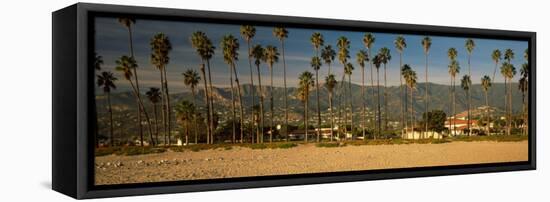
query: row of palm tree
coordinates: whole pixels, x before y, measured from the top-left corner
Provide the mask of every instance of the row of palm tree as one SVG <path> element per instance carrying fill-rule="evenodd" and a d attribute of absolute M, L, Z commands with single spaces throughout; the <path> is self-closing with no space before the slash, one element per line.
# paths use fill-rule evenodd
<path fill-rule="evenodd" d="M 317 141 L 320 141 L 321 129 L 321 117 L 319 71 L 324 63 L 328 65 L 328 73 L 325 78 L 324 86 L 328 93 L 332 141 L 335 127 L 333 97 L 336 89 L 338 97 L 338 112 L 340 129 L 336 131 L 339 138 L 342 132 L 346 135 L 349 123 L 352 134 L 358 128 L 365 139 L 367 126 L 365 72 L 366 61 L 371 66 L 370 83 L 374 86 L 373 70 L 376 68 L 377 81 L 376 86 L 376 102 L 370 103 L 372 108 L 376 108 L 376 113 L 370 121 L 373 125 L 375 139 L 388 129 L 388 120 L 387 67 L 392 58 L 389 48 L 383 47 L 373 56 L 372 49 L 376 39 L 372 33 L 366 33 L 363 38 L 363 43 L 366 50 L 359 50 L 356 55 L 356 61 L 361 70 L 361 123 L 359 128 L 354 127 L 351 76 L 355 67 L 349 62 L 350 54 L 350 41 L 342 35 L 336 42 L 337 52 L 330 45 L 326 45 L 322 33 L 314 32 L 310 39 L 314 52 L 310 64 L 315 72 L 315 79 L 311 72 L 306 71 L 299 76 L 300 81 L 298 96 L 304 103 L 304 121 L 307 142 L 309 91 L 315 86 L 316 98 Z M 121 56 L 117 61 L 117 71 L 121 71 L 132 88 L 132 92 L 136 98 L 138 126 L 141 145 L 144 145 L 141 116 L 145 116 L 145 122 L 148 128 L 150 142 L 154 145 L 160 143 L 158 137 L 160 132 L 157 114 L 158 103 L 161 102 L 162 131 L 164 135 L 164 144 L 171 145 L 171 109 L 166 70 L 169 63 L 172 46 L 168 37 L 162 33 L 155 34 L 150 42 L 151 50 L 151 62 L 160 73 L 160 89 L 152 86 L 146 94 L 153 107 L 154 123 L 152 123 L 141 96 L 137 71 L 138 65 L 134 57 L 132 31 L 135 19 L 123 17 L 118 20 L 129 32 L 130 56 Z M 214 143 L 214 134 L 217 123 L 214 106 L 215 100 L 210 61 L 215 53 L 216 48 L 205 32 L 195 31 L 189 39 L 201 61 L 199 68 L 201 76 L 192 67 L 183 72 L 183 82 L 192 91 L 192 102 L 181 102 L 175 107 L 177 122 L 183 125 L 186 143 L 188 143 L 189 127 L 194 127 L 195 143 L 198 143 L 198 119 L 199 109 L 196 102 L 196 95 L 199 82 L 203 79 L 204 99 L 205 107 L 206 143 L 210 144 Z M 242 25 L 240 31 L 241 36 L 247 44 L 250 78 L 251 106 L 249 118 L 251 124 L 249 134 L 251 143 L 263 143 L 264 139 L 265 118 L 264 111 L 264 91 L 261 78 L 261 64 L 266 64 L 270 73 L 269 98 L 269 141 L 273 142 L 274 110 L 273 87 L 273 65 L 279 61 L 279 49 L 272 45 L 263 46 L 259 44 L 252 44 L 256 31 L 255 27 L 250 25 Z M 240 47 L 238 39 L 229 33 L 224 36 L 220 44 L 224 62 L 228 65 L 231 93 L 231 139 L 233 143 L 244 142 L 245 132 L 245 111 L 243 103 L 243 95 L 237 72 L 238 51 Z M 411 66 L 403 63 L 403 54 L 408 45 L 403 36 L 398 36 L 394 41 L 395 48 L 399 52 L 400 80 L 400 96 L 401 128 L 405 129 L 409 128 L 414 129 L 415 123 L 413 96 L 417 81 L 417 75 Z M 510 48 L 504 52 L 504 61 L 501 67 L 501 73 L 505 79 L 506 93 L 505 105 L 507 120 L 507 134 L 510 134 L 512 110 L 512 79 L 516 73 L 515 67 L 511 64 L 514 54 Z M 288 138 L 288 111 L 286 77 L 286 67 L 284 47 L 288 32 L 284 27 L 274 27 L 273 36 L 279 40 L 282 52 L 284 83 L 284 112 L 283 136 Z M 450 48 L 447 53 L 450 60 L 449 71 L 451 78 L 451 99 L 450 103 L 452 114 L 456 114 L 456 77 L 460 72 L 460 65 L 456 59 L 458 54 L 456 48 Z M 468 73 L 462 77 L 461 86 L 466 92 L 468 99 L 468 120 L 470 120 L 471 98 L 471 68 L 470 59 L 475 46 L 474 40 L 468 38 L 465 45 L 468 55 Z M 111 145 L 113 133 L 112 114 L 110 99 L 110 90 L 116 88 L 114 83 L 116 79 L 110 72 L 104 71 L 98 77 L 98 85 L 102 87 L 107 97 L 109 114 L 111 118 L 110 129 Z M 429 110 L 429 86 L 428 57 L 432 42 L 430 36 L 425 36 L 421 41 L 425 57 L 425 90 L 424 100 L 426 115 Z M 485 104 L 489 106 L 488 93 L 495 76 L 497 67 L 502 58 L 499 50 L 494 50 L 491 56 L 495 64 L 492 80 L 489 76 L 483 76 L 481 82 L 485 97 Z M 528 88 L 528 66 L 526 62 L 521 69 L 520 89 L 523 96 L 523 110 L 525 115 L 527 103 L 525 99 Z M 336 57 L 343 67 L 341 82 L 339 86 L 331 66 Z M 380 87 L 380 69 L 383 65 L 384 71 L 383 95 L 384 105 L 384 116 L 382 119 Z M 103 62 L 101 56 L 96 56 L 94 67 L 99 70 Z M 255 90 L 252 60 L 256 68 L 258 84 Z M 425 120 L 424 136 L 428 136 L 428 120 Z M 259 109 L 255 111 L 256 101 L 256 91 L 259 99 Z M 410 126 L 405 114 L 410 111 Z M 524 56 L 527 61 L 529 55 L 526 49 Z M 374 91 L 372 87 L 371 96 L 375 98 Z M 347 76 L 348 86 L 344 85 Z M 236 96 L 234 83 L 236 83 Z M 470 128 L 468 121 L 468 134 Z"/>

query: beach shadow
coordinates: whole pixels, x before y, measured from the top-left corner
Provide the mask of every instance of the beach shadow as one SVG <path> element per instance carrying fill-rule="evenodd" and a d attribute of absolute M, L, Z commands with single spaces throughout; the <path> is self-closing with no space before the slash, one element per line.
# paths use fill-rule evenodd
<path fill-rule="evenodd" d="M 42 181 L 44 182 L 40 182 L 40 185 L 44 188 L 51 189 L 52 187 L 52 185 L 50 181 Z"/>

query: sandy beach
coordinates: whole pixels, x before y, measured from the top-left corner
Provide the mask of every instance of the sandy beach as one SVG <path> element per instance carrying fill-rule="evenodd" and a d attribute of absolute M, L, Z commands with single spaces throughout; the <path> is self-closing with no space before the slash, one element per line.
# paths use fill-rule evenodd
<path fill-rule="evenodd" d="M 503 142 L 482 141 L 478 142 L 454 142 L 442 144 L 370 145 L 327 148 L 316 147 L 315 144 L 300 145 L 296 147 L 287 149 L 253 149 L 241 147 L 235 147 L 229 150 L 223 149 L 176 152 L 170 151 L 163 153 L 132 156 L 120 156 L 112 155 L 96 157 L 95 175 L 96 185 L 153 182 L 204 179 L 272 175 L 364 170 L 431 166 L 507 162 L 524 161 L 528 160 L 528 142 Z"/>

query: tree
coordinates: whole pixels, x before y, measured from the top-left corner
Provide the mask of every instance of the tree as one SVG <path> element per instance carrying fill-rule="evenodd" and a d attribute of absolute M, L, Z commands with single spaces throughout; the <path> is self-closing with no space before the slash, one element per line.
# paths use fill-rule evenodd
<path fill-rule="evenodd" d="M 490 80 L 495 81 L 495 78 L 497 67 L 499 63 L 502 58 L 501 53 L 501 51 L 497 49 L 493 50 L 493 51 L 491 55 L 491 57 L 495 64 L 493 75 L 492 79 Z"/>
<path fill-rule="evenodd" d="M 405 82 L 409 88 L 410 95 L 411 109 L 410 115 L 411 119 L 411 132 L 413 132 L 414 134 L 415 122 L 414 107 L 413 92 L 416 87 L 417 80 L 417 76 L 415 71 L 414 71 L 410 65 L 406 64 L 402 67 L 403 76 L 405 80 Z M 429 116 L 428 119 L 429 121 Z"/>
<path fill-rule="evenodd" d="M 335 77 L 333 74 L 329 74 L 325 79 L 325 83 L 324 85 L 328 92 L 329 96 L 329 108 L 331 119 L 331 128 L 330 132 L 331 138 L 330 136 L 331 141 L 333 140 L 333 136 L 334 136 L 333 132 L 334 128 L 334 124 L 333 107 L 332 100 L 333 102 L 332 96 L 333 98 L 333 93 L 335 86 L 336 88 L 337 82 Z"/>
<path fill-rule="evenodd" d="M 394 41 L 395 48 L 396 48 L 399 53 L 399 66 L 400 70 L 402 66 L 402 57 L 404 49 L 408 46 L 407 45 L 405 39 L 403 36 L 398 36 Z M 403 96 L 404 98 L 403 91 L 403 76 L 400 71 L 400 87 L 399 85 L 400 91 L 400 102 L 401 120 L 400 118 L 401 123 L 401 127 L 404 128 L 405 127 L 404 124 L 405 120 L 404 115 Z M 402 136 L 403 134 L 403 130 L 401 130 L 402 132 Z"/>
<path fill-rule="evenodd" d="M 465 46 L 468 54 L 468 76 L 472 77 L 471 76 L 471 55 L 475 47 L 475 42 L 471 39 L 467 39 L 466 42 Z M 471 113 L 470 115 L 471 105 L 471 88 L 468 88 L 468 125 L 471 118 Z M 468 134 L 471 135 L 471 132 L 469 128 L 468 129 Z"/>
<path fill-rule="evenodd" d="M 421 44 L 422 44 L 425 56 L 425 92 L 425 112 L 428 113 L 429 109 L 429 92 L 428 73 L 428 59 L 429 51 L 431 47 L 432 43 L 431 38 L 428 36 L 426 36 L 422 39 Z M 428 119 L 425 125 L 425 129 L 424 136 L 426 136 L 428 132 L 428 127 L 427 123 L 430 121 Z"/>
<path fill-rule="evenodd" d="M 379 50 L 379 52 L 381 61 L 384 65 L 384 107 L 385 111 L 384 118 L 384 130 L 387 130 L 388 126 L 388 110 L 387 103 L 388 105 L 387 91 L 386 86 L 387 88 L 387 76 L 386 72 L 387 72 L 386 67 L 389 62 L 391 59 L 390 49 L 386 47 L 384 47 Z"/>
<path fill-rule="evenodd" d="M 357 62 L 361 68 L 361 75 L 362 81 L 361 92 L 362 110 L 361 119 L 362 117 L 361 131 L 362 129 L 363 140 L 366 140 L 366 133 L 365 135 L 366 129 L 365 131 L 366 124 L 365 120 L 366 116 L 366 105 L 365 92 L 364 73 L 365 61 L 369 61 L 368 54 L 365 50 L 361 50 L 356 54 Z"/>
<path fill-rule="evenodd" d="M 515 69 L 514 65 L 508 62 L 504 62 L 501 68 L 501 73 L 505 79 L 505 83 L 507 82 L 509 86 L 508 88 L 507 86 L 507 97 L 508 103 L 507 116 L 506 121 L 507 119 L 507 132 L 506 130 L 507 135 L 511 135 L 511 129 L 512 109 L 512 80 L 516 73 L 516 69 Z"/>
<path fill-rule="evenodd" d="M 468 97 L 469 97 L 471 85 L 471 80 L 469 75 L 464 75 L 461 81 L 461 86 L 465 91 Z M 467 128 L 469 137 L 471 134 L 470 125 L 471 121 L 472 120 L 468 118 L 467 123 Z M 468 107 L 467 109 L 469 115 L 470 113 L 470 102 L 468 99 Z"/>
<path fill-rule="evenodd" d="M 427 120 L 429 120 L 428 125 L 429 130 L 438 132 L 442 132 L 445 128 L 444 124 L 447 116 L 444 111 L 440 110 L 433 110 L 429 112 L 427 113 L 429 114 L 423 113 L 422 118 L 423 118 L 422 122 L 425 124 Z"/>
<path fill-rule="evenodd" d="M 347 126 L 346 128 L 347 122 L 347 113 L 345 104 L 347 99 L 346 92 L 346 88 L 344 87 L 345 73 L 345 67 L 348 62 L 347 62 L 350 57 L 349 54 L 350 42 L 346 37 L 342 36 L 340 37 L 339 37 L 337 41 L 338 53 L 338 59 L 344 68 L 343 67 L 344 71 L 342 75 L 342 84 L 340 89 L 344 91 L 339 93 L 341 98 L 343 95 L 344 101 L 342 106 L 342 102 L 340 102 L 341 107 L 339 108 L 343 108 L 344 112 L 344 119 L 340 118 L 340 120 L 344 120 L 345 121 L 341 124 L 343 127 L 345 133 L 347 130 Z M 353 119 L 353 113 L 352 115 L 352 121 Z"/>
<path fill-rule="evenodd" d="M 176 114 L 177 119 L 180 123 L 185 132 L 184 131 L 185 137 L 185 145 L 188 145 L 189 141 L 188 142 L 189 132 L 189 125 L 190 120 L 194 119 L 195 109 L 195 105 L 185 100 L 184 100 L 177 104 L 175 108 Z M 183 142 L 183 135 L 182 133 L 180 137 Z"/>
<path fill-rule="evenodd" d="M 110 127 L 110 145 L 114 147 L 114 136 L 113 117 L 111 99 L 110 95 L 111 89 L 116 89 L 116 85 L 114 83 L 117 79 L 118 78 L 114 77 L 112 73 L 108 71 L 103 71 L 101 74 L 97 75 L 98 79 L 97 81 L 97 85 L 103 89 L 103 91 L 107 97 L 107 102 L 109 115 Z"/>
<path fill-rule="evenodd" d="M 460 71 L 460 66 L 457 60 L 456 59 L 458 55 L 457 49 L 453 48 L 449 48 L 448 52 L 448 56 L 450 60 L 450 63 L 448 67 L 448 71 L 451 76 L 451 100 L 452 116 L 456 116 L 456 92 L 455 88 L 456 84 L 456 76 Z M 456 118 L 451 118 L 451 114 L 450 116 L 449 123 L 449 131 L 451 134 L 451 128 L 454 128 L 454 132 L 456 135 Z M 454 127 L 451 127 L 452 121 Z"/>
<path fill-rule="evenodd" d="M 484 92 L 485 98 L 485 103 L 487 107 L 486 112 L 486 118 L 487 122 L 486 129 L 486 133 L 489 134 L 489 121 L 490 123 L 489 108 L 488 95 L 488 91 L 492 84 L 491 83 L 491 78 L 487 75 L 485 75 L 481 80 L 481 85 Z"/>
<path fill-rule="evenodd" d="M 260 107 L 260 118 L 259 127 L 257 130 L 257 142 L 259 143 L 263 143 L 264 118 L 264 98 L 262 86 L 261 81 L 261 72 L 260 67 L 261 61 L 265 61 L 265 49 L 260 45 L 254 45 L 252 49 L 252 53 L 251 51 L 252 56 L 255 60 L 255 64 L 257 68 L 258 81 L 259 91 L 258 89 L 260 101 L 259 105 Z"/>
<path fill-rule="evenodd" d="M 317 142 L 321 141 L 320 140 L 321 118 L 320 115 L 319 92 L 319 87 L 318 76 L 318 72 L 321 66 L 322 65 L 321 60 L 318 56 L 313 56 L 310 63 L 311 67 L 315 70 L 315 84 L 316 90 L 317 110 Z"/>
<path fill-rule="evenodd" d="M 320 33 L 316 32 L 314 33 L 313 33 L 310 39 L 315 51 L 315 57 L 312 58 L 311 65 L 314 70 L 315 70 L 316 96 L 317 106 L 316 105 L 317 111 L 317 142 L 320 142 L 321 124 L 320 106 L 319 89 L 319 85 L 318 72 L 322 64 L 319 55 L 319 49 L 324 45 L 324 41 L 323 37 Z"/>
<path fill-rule="evenodd" d="M 279 57 L 279 53 L 277 47 L 269 45 L 265 47 L 264 58 L 264 62 L 268 64 L 268 66 L 270 73 L 270 115 L 270 130 L 269 128 L 270 134 L 270 143 L 272 142 L 273 128 L 274 107 L 273 90 L 273 64 L 277 62 L 278 62 Z"/>
<path fill-rule="evenodd" d="M 366 33 L 363 38 L 363 43 L 365 47 L 368 51 L 368 56 L 371 57 L 369 61 L 370 66 L 370 70 L 371 90 L 371 97 L 374 97 L 374 89 L 373 70 L 373 56 L 371 51 L 372 49 L 372 47 L 375 41 L 375 38 L 373 34 L 371 33 Z M 373 116 L 371 119 L 372 125 L 374 129 L 376 127 L 375 122 L 373 119 L 377 117 Z M 370 107 L 374 108 L 374 102 L 372 102 L 372 106 Z M 374 135 L 373 138 L 376 139 L 376 135 Z"/>
<path fill-rule="evenodd" d="M 350 130 L 352 133 L 352 137 L 353 135 L 354 127 L 353 116 L 354 112 L 353 111 L 353 101 L 352 94 L 353 96 L 352 89 L 351 76 L 354 69 L 353 65 L 351 63 L 347 63 L 344 68 L 345 73 L 348 77 L 348 87 L 349 89 L 350 111 L 351 116 L 350 117 L 351 128 Z"/>
<path fill-rule="evenodd" d="M 229 70 L 230 87 L 231 95 L 232 119 L 232 125 L 231 123 L 232 128 L 231 133 L 232 131 L 232 142 L 236 144 L 236 120 L 234 88 L 233 83 L 233 72 L 235 72 L 235 81 L 238 82 L 238 79 L 235 68 L 235 63 L 238 59 L 238 52 L 239 44 L 237 39 L 230 34 L 224 36 L 220 45 L 222 49 L 224 61 L 228 64 Z M 242 101 L 240 106 L 240 136 L 242 142 L 243 136 L 243 130 L 242 132 L 243 124 L 243 116 Z M 237 83 L 238 92 L 240 101 L 242 97 L 239 84 Z"/>
<path fill-rule="evenodd" d="M 254 83 L 253 74 L 252 59 L 251 44 L 250 44 L 252 39 L 255 35 L 256 31 L 255 27 L 250 25 L 243 25 L 240 27 L 240 31 L 241 37 L 247 42 L 248 64 L 249 62 L 250 72 L 250 86 L 249 90 L 251 93 L 251 119 L 253 119 L 254 113 L 254 109 L 252 108 L 256 105 L 255 102 L 255 94 Z M 251 120 L 251 126 L 250 131 L 251 139 L 251 143 L 254 143 L 254 121 L 255 120 Z M 286 72 L 285 73 L 285 87 L 286 85 Z M 288 114 L 285 114 L 286 118 L 288 119 Z M 279 40 L 283 41 L 283 38 Z M 286 67 L 285 66 L 285 71 L 286 71 Z M 283 34 L 284 36 L 284 33 L 280 33 Z M 286 91 L 286 86 L 285 89 Z"/>
<path fill-rule="evenodd" d="M 528 63 L 523 63 L 522 68 L 520 70 L 521 78 L 520 78 L 518 87 L 519 89 L 522 93 L 522 102 L 523 108 L 522 106 L 523 114 L 523 123 L 527 126 L 528 124 L 528 115 L 527 117 L 528 109 L 527 101 L 526 97 L 528 92 L 529 86 L 528 78 L 529 70 Z M 523 129 L 523 134 L 527 134 L 527 129 L 526 127 L 524 128 Z"/>
<path fill-rule="evenodd" d="M 116 70 L 121 72 L 124 76 L 125 79 L 130 83 L 134 96 L 138 98 L 139 104 L 139 106 L 144 114 L 147 122 L 150 139 L 152 145 L 155 145 L 155 142 L 153 138 L 153 134 L 151 126 L 151 124 L 147 111 L 146 112 L 142 99 L 137 95 L 139 94 L 132 80 L 133 73 L 132 70 L 137 67 L 137 64 L 134 58 L 124 55 L 117 60 L 116 61 Z M 143 140 L 143 136 L 141 134 L 140 139 L 141 146 L 144 146 Z"/>
<path fill-rule="evenodd" d="M 165 144 L 170 145 L 171 117 L 170 100 L 169 95 L 167 78 L 166 71 L 167 64 L 169 63 L 169 53 L 172 48 L 171 43 L 167 36 L 162 33 L 158 33 L 151 39 L 150 44 L 152 52 L 150 58 L 152 64 L 160 71 L 161 77 L 161 89 L 163 94 L 162 99 L 164 101 L 163 106 L 163 123 L 165 139 Z"/>
<path fill-rule="evenodd" d="M 187 69 L 183 74 L 184 78 L 184 84 L 190 88 L 192 93 L 192 98 L 193 102 L 192 102 L 194 106 L 197 106 L 196 101 L 196 88 L 198 84 L 201 79 L 197 72 L 191 69 Z M 197 120 L 197 110 L 195 110 L 195 114 L 193 115 L 194 133 L 195 144 L 199 143 L 198 142 L 198 129 L 199 131 Z"/>
<path fill-rule="evenodd" d="M 214 114 L 213 99 L 212 93 L 213 89 L 211 81 L 210 60 L 213 56 L 215 47 L 213 46 L 211 41 L 204 32 L 199 31 L 192 33 L 191 39 L 191 43 L 196 52 L 201 59 L 201 72 L 203 75 L 205 83 L 205 92 L 206 102 L 208 109 L 208 116 L 207 120 L 208 122 L 207 143 L 211 145 L 214 141 L 214 122 L 213 118 Z M 205 74 L 205 64 L 206 64 L 208 75 Z"/>
<path fill-rule="evenodd" d="M 333 49 L 331 45 L 326 45 L 321 52 L 321 57 L 326 64 L 327 64 L 329 68 L 328 69 L 328 75 L 332 74 L 332 70 L 331 65 L 335 58 L 336 54 L 336 53 Z"/>
<path fill-rule="evenodd" d="M 94 53 L 94 59 L 93 64 L 94 62 L 94 69 L 97 70 L 101 70 L 101 66 L 102 66 L 104 62 L 102 56 L 97 54 L 98 53 Z M 99 146 L 98 135 L 98 131 L 97 127 L 98 123 L 98 119 L 96 117 L 96 126 L 94 129 L 94 135 L 95 135 L 94 139 L 96 148 L 100 147 Z M 98 113 L 96 109 L 95 115 L 98 117 Z"/>
<path fill-rule="evenodd" d="M 381 115 L 380 104 L 380 94 L 379 73 L 379 69 L 382 63 L 381 54 L 379 53 L 372 59 L 372 63 L 374 64 L 376 68 L 377 78 L 377 86 L 376 84 L 377 90 L 377 116 L 376 114 L 377 120 L 377 133 L 374 137 L 376 140 L 376 135 L 378 135 L 378 137 L 381 133 L 381 118 L 380 113 Z"/>
<path fill-rule="evenodd" d="M 146 95 L 150 102 L 152 103 L 153 107 L 153 111 L 155 123 L 154 122 L 155 128 L 155 141 L 158 142 L 159 142 L 158 136 L 159 132 L 158 124 L 157 107 L 158 103 L 162 100 L 161 98 L 161 94 L 160 89 L 155 87 L 151 87 L 146 93 Z"/>
<path fill-rule="evenodd" d="M 284 27 L 280 26 L 276 27 L 275 27 L 273 31 L 273 35 L 281 42 L 282 57 L 283 63 L 283 67 L 284 87 L 284 100 L 285 116 L 285 120 L 284 124 L 283 131 L 285 137 L 288 138 L 288 105 L 287 100 L 288 96 L 287 92 L 286 75 L 286 68 L 285 53 L 285 49 L 284 42 L 287 37 L 288 39 L 288 32 Z"/>
<path fill-rule="evenodd" d="M 308 140 L 308 109 L 309 93 L 310 89 L 314 86 L 313 74 L 308 71 L 306 71 L 299 75 L 299 82 L 298 97 L 304 104 L 304 115 L 305 135 L 305 141 L 307 144 Z"/>
<path fill-rule="evenodd" d="M 136 22 L 135 18 L 127 17 L 119 17 L 118 19 L 119 23 L 125 27 L 128 31 L 129 39 L 129 51 L 130 57 L 134 58 L 133 42 L 132 31 L 132 27 Z M 139 85 L 139 81 L 137 71 L 137 65 L 133 70 L 134 79 L 136 87 L 136 88 L 138 92 L 136 100 L 136 105 L 140 106 L 139 105 L 139 100 L 137 99 L 141 99 L 141 93 Z M 138 106 L 137 108 L 137 118 L 138 126 L 140 137 L 143 136 L 143 128 L 141 119 L 142 117 L 142 112 L 140 112 L 140 108 Z"/>

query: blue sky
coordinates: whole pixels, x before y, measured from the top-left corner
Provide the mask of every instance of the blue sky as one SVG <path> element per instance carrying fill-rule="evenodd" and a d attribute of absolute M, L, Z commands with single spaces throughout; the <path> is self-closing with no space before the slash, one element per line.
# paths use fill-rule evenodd
<path fill-rule="evenodd" d="M 246 43 L 240 36 L 239 31 L 240 25 L 150 20 L 137 19 L 136 23 L 133 29 L 134 51 L 139 66 L 138 73 L 142 90 L 160 86 L 160 72 L 149 62 L 150 52 L 149 40 L 157 33 L 162 32 L 168 36 L 172 44 L 173 49 L 170 55 L 170 62 L 167 68 L 168 82 L 171 93 L 176 93 L 189 90 L 183 85 L 183 77 L 181 73 L 190 68 L 198 70 L 200 59 L 191 46 L 190 39 L 191 34 L 196 31 L 202 31 L 206 33 L 216 47 L 215 54 L 211 61 L 213 86 L 229 86 L 229 68 L 223 61 L 223 57 L 219 48 L 222 37 L 227 34 L 231 34 L 238 38 L 241 46 L 237 68 L 241 84 L 250 83 L 250 73 L 248 64 Z M 360 84 L 361 80 L 360 68 L 356 62 L 355 56 L 358 51 L 364 48 L 361 37 L 367 32 L 345 31 L 336 31 L 294 28 L 288 28 L 289 36 L 285 42 L 285 53 L 287 68 L 287 81 L 289 86 L 297 86 L 297 76 L 305 70 L 313 71 L 309 64 L 314 51 L 309 39 L 312 33 L 319 32 L 324 36 L 325 45 L 332 45 L 337 52 L 336 43 L 338 37 L 345 36 L 350 40 L 350 62 L 354 64 L 355 69 L 352 75 L 352 82 Z M 124 81 L 122 75 L 114 70 L 116 59 L 123 55 L 129 55 L 128 32 L 126 28 L 119 24 L 116 18 L 96 18 L 95 30 L 96 34 L 95 44 L 97 53 L 103 57 L 104 62 L 103 69 L 113 72 L 120 80 L 116 82 L 118 91 L 126 91 L 130 88 L 128 82 Z M 518 69 L 524 61 L 523 52 L 528 46 L 526 41 L 475 39 L 476 46 L 471 57 L 472 83 L 480 83 L 480 78 L 484 75 L 493 75 L 494 64 L 491 58 L 491 53 L 495 48 L 503 51 L 508 48 L 512 49 L 516 56 L 512 62 Z M 460 78 L 467 70 L 467 54 L 464 46 L 466 38 L 452 37 L 430 36 L 432 40 L 432 45 L 429 56 L 429 81 L 440 84 L 449 84 L 448 63 L 447 50 L 451 47 L 458 49 L 458 60 L 461 66 Z M 406 38 L 407 47 L 403 54 L 403 64 L 410 64 L 417 73 L 419 82 L 423 82 L 425 78 L 424 70 L 425 66 L 425 60 L 421 43 L 422 35 L 402 35 Z M 378 33 L 372 32 L 377 37 L 372 51 L 374 55 L 381 47 L 388 47 L 391 51 L 392 59 L 387 67 L 387 79 L 388 85 L 399 85 L 399 55 L 394 46 L 393 40 L 401 34 Z M 252 44 L 271 45 L 277 46 L 281 52 L 280 43 L 272 34 L 273 27 L 256 26 L 256 36 L 252 39 Z M 283 81 L 282 61 L 280 56 L 280 61 L 274 65 L 274 86 L 282 86 Z M 261 64 L 262 84 L 268 84 L 269 73 L 267 65 Z M 343 71 L 342 65 L 336 60 L 332 65 L 334 73 L 340 78 Z M 322 65 L 320 72 L 320 81 L 328 74 L 328 65 Z M 365 68 L 366 78 L 370 78 L 370 70 L 368 64 Z M 497 69 L 496 82 L 504 82 Z M 256 69 L 253 66 L 255 79 L 254 83 L 257 84 Z M 520 77 L 516 76 L 515 81 Z"/>

